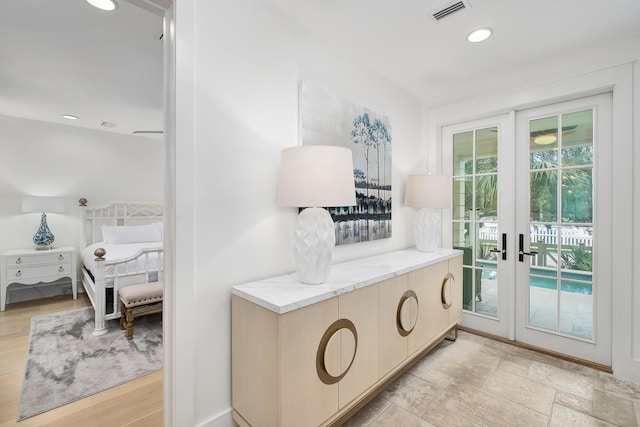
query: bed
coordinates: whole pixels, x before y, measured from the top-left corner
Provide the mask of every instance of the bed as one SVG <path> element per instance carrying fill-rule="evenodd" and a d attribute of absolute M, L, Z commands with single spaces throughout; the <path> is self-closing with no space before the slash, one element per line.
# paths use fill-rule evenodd
<path fill-rule="evenodd" d="M 145 203 L 115 202 L 103 207 L 86 207 L 86 199 L 80 199 L 82 225 L 82 257 L 81 282 L 95 310 L 95 322 L 94 337 L 108 333 L 108 320 L 120 318 L 118 303 L 118 290 L 125 286 L 149 282 L 162 281 L 164 269 L 163 234 L 163 205 L 159 203 Z"/>

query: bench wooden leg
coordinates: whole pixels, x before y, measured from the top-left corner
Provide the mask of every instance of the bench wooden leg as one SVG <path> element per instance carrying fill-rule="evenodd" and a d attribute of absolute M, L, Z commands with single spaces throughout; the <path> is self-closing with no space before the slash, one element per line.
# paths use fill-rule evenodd
<path fill-rule="evenodd" d="M 162 301 L 156 301 L 151 304 L 145 304 L 131 307 L 127 307 L 124 301 L 120 300 L 120 327 L 122 330 L 126 330 L 127 340 L 133 340 L 133 323 L 136 318 L 151 314 L 162 313 Z"/>
<path fill-rule="evenodd" d="M 127 338 L 128 340 L 132 340 L 133 336 L 133 321 L 134 319 L 133 308 L 127 308 L 125 312 L 126 319 L 126 323 L 125 327 L 127 332 Z"/>
<path fill-rule="evenodd" d="M 125 330 L 125 311 L 126 309 L 124 304 L 121 300 L 120 305 L 120 315 L 121 313 L 120 320 L 120 328 L 121 330 Z"/>

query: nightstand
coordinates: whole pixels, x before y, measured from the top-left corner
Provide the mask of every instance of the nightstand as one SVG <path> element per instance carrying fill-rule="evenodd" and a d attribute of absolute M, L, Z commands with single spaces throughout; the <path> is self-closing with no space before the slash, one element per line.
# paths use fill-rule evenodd
<path fill-rule="evenodd" d="M 65 277 L 71 278 L 73 299 L 77 299 L 76 249 L 72 247 L 61 247 L 48 250 L 25 249 L 21 250 L 14 250 L 3 253 L 0 257 L 0 312 L 5 310 L 7 288 L 10 284 L 33 285 L 42 282 L 52 282 Z"/>

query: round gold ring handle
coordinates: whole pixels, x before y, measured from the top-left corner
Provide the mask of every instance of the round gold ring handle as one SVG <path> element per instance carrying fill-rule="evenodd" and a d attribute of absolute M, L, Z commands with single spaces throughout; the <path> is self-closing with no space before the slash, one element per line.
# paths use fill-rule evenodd
<path fill-rule="evenodd" d="M 419 313 L 419 303 L 418 298 L 416 294 L 413 290 L 409 290 L 404 293 L 399 301 L 397 309 L 396 318 L 396 325 L 398 333 L 403 337 L 407 336 L 412 332 L 415 327 L 415 323 L 408 329 L 405 328 L 402 321 L 402 310 L 405 303 L 409 300 L 413 298 L 414 299 Z"/>
<path fill-rule="evenodd" d="M 358 338 L 355 325 L 350 320 L 342 318 L 336 321 L 327 328 L 321 339 L 316 356 L 316 367 L 317 375 L 324 384 L 330 385 L 339 382 L 348 372 L 353 364 L 357 352 L 358 342 Z M 355 341 L 355 347 L 349 364 L 347 368 L 343 370 L 341 374 L 337 376 L 332 375 L 329 373 L 325 364 L 325 353 L 327 349 L 327 346 L 332 337 L 342 329 L 347 329 L 352 333 Z"/>
<path fill-rule="evenodd" d="M 448 309 L 450 308 L 452 304 L 451 302 L 447 302 L 445 293 L 445 289 L 446 285 L 449 280 L 454 280 L 454 276 L 450 273 L 447 273 L 442 282 L 441 291 L 441 302 L 444 309 Z"/>

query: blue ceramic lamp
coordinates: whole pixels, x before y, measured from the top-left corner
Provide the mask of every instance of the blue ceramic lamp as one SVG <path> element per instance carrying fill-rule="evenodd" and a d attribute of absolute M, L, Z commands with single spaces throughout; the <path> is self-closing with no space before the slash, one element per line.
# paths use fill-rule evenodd
<path fill-rule="evenodd" d="M 42 214 L 39 228 L 33 237 L 33 241 L 37 250 L 51 249 L 54 241 L 55 237 L 48 227 L 46 217 L 46 213 L 60 213 L 64 212 L 64 202 L 62 198 L 58 197 L 49 197 L 27 196 L 22 198 L 22 213 L 40 213 Z"/>

